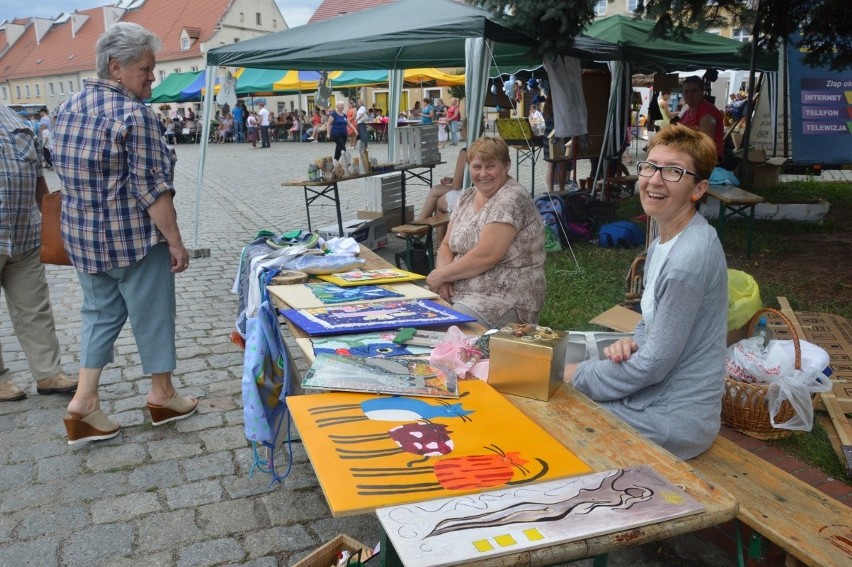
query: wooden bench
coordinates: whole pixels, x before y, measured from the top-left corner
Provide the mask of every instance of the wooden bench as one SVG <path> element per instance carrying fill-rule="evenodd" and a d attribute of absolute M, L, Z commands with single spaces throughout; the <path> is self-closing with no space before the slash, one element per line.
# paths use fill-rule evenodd
<path fill-rule="evenodd" d="M 405 237 L 406 243 L 406 262 L 409 269 L 412 265 L 412 244 L 415 239 L 425 237 L 426 241 L 425 243 L 428 261 L 428 268 L 430 272 L 434 268 L 435 264 L 432 233 L 433 229 L 448 226 L 450 218 L 448 214 L 440 214 L 421 220 L 414 220 L 407 224 L 394 227 L 390 230 L 399 236 Z"/>
<path fill-rule="evenodd" d="M 732 494 L 740 505 L 737 519 L 785 551 L 788 556 L 787 567 L 793 567 L 800 564 L 814 567 L 843 566 L 852 565 L 852 509 L 724 438 L 720 436 L 705 453 L 686 462 L 694 467 L 693 471 Z M 758 540 L 749 545 L 751 555 L 760 555 L 761 546 Z M 738 542 L 739 565 L 744 565 L 742 554 L 742 543 Z"/>
<path fill-rule="evenodd" d="M 717 229 L 720 243 L 724 244 L 724 231 L 727 218 L 742 217 L 748 220 L 747 238 L 747 257 L 751 258 L 755 209 L 756 205 L 763 202 L 765 198 L 739 188 L 728 185 L 709 185 L 706 194 L 715 198 L 719 201 L 719 205 Z"/>

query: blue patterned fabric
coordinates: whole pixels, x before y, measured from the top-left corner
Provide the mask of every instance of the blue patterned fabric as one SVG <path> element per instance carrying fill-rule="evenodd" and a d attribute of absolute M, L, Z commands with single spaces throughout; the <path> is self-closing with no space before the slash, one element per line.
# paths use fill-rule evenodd
<path fill-rule="evenodd" d="M 0 190 L 0 255 L 12 256 L 34 249 L 40 245 L 40 235 L 41 219 L 35 197 L 35 180 L 43 175 L 40 145 L 30 124 L 5 106 L 0 104 L 0 170 L 5 178 Z"/>
<path fill-rule="evenodd" d="M 273 481 L 280 481 L 289 474 L 289 469 L 282 477 L 276 473 L 274 463 L 274 451 L 281 441 L 278 437 L 286 425 L 289 442 L 289 414 L 285 399 L 288 394 L 290 367 L 289 353 L 283 343 L 274 309 L 266 298 L 256 316 L 247 319 L 246 329 L 242 393 L 244 409 L 244 425 L 246 438 L 254 444 L 268 447 L 269 461 L 263 461 L 255 452 L 255 460 L 252 471 L 257 468 L 273 475 Z"/>

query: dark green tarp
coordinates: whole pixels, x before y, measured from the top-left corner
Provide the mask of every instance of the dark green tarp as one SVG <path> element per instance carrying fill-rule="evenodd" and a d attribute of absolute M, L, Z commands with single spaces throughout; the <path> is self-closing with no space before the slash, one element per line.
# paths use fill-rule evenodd
<path fill-rule="evenodd" d="M 391 3 L 212 49 L 207 54 L 207 65 L 242 66 L 273 69 L 354 70 L 400 69 L 424 67 L 465 67 L 465 39 L 484 38 L 495 41 L 491 66 L 511 72 L 517 69 L 540 64 L 541 60 L 532 53 L 536 40 L 495 23 L 487 11 L 451 0 L 400 0 Z M 614 45 L 587 37 L 578 37 L 571 55 L 594 59 L 612 59 Z"/>
<path fill-rule="evenodd" d="M 742 51 L 744 44 L 735 40 L 704 32 L 696 31 L 688 34 L 683 38 L 675 39 L 651 38 L 650 34 L 654 22 L 621 15 L 615 15 L 592 22 L 584 31 L 584 34 L 619 46 L 619 59 L 631 63 L 632 72 L 647 72 L 704 69 L 711 67 L 719 69 L 748 69 L 750 61 L 749 50 Z M 777 67 L 777 55 L 759 54 L 757 69 L 765 71 L 775 71 Z"/>
<path fill-rule="evenodd" d="M 203 71 L 195 72 L 171 73 L 158 85 L 152 89 L 152 97 L 146 102 L 153 103 L 178 102 L 187 102 L 191 100 L 199 100 L 196 98 L 187 97 L 180 92 L 192 84 L 199 76 L 203 75 Z"/>

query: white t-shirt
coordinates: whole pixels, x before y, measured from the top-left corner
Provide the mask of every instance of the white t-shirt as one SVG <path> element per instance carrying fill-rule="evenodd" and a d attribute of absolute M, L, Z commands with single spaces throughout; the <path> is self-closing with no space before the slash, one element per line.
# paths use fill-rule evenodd
<path fill-rule="evenodd" d="M 360 124 L 361 123 L 366 123 L 368 120 L 368 115 L 367 108 L 363 105 L 358 108 L 356 115 L 356 123 Z"/>
<path fill-rule="evenodd" d="M 268 126 L 270 125 L 269 118 L 269 111 L 264 107 L 257 113 L 260 115 L 261 121 L 261 126 Z"/>
<path fill-rule="evenodd" d="M 650 261 L 645 264 L 644 273 L 644 288 L 640 303 L 643 317 L 646 328 L 646 334 L 651 327 L 653 323 L 656 305 L 654 295 L 654 288 L 660 273 L 662 266 L 670 251 L 680 234 L 678 234 L 664 244 L 657 242 L 656 247 Z"/>
<path fill-rule="evenodd" d="M 256 127 L 257 127 L 257 120 L 255 116 L 253 115 L 249 115 L 247 119 L 247 126 L 251 128 Z"/>

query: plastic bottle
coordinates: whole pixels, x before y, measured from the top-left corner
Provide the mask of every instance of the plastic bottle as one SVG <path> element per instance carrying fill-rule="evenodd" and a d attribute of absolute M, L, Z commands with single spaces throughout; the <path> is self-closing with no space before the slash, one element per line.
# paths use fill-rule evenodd
<path fill-rule="evenodd" d="M 756 337 L 760 337 L 763 339 L 762 346 L 764 348 L 768 347 L 769 342 L 773 337 L 773 332 L 767 325 L 766 317 L 762 315 L 757 325 L 755 328 L 752 336 Z"/>

